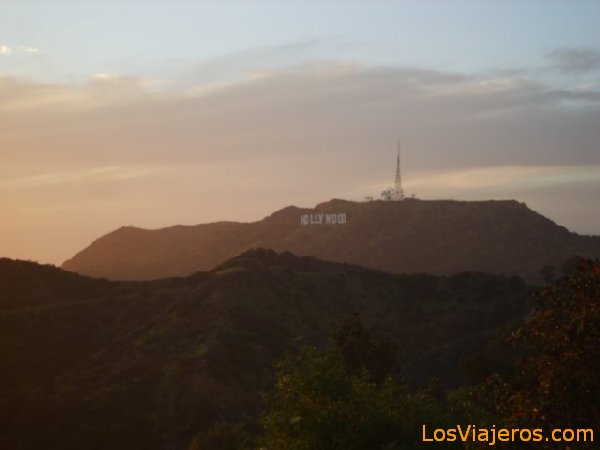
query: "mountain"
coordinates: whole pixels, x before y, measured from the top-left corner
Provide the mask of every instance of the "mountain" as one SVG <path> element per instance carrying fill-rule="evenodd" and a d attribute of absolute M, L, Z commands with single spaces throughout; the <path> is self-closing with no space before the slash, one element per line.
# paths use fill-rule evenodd
<path fill-rule="evenodd" d="M 389 337 L 398 347 L 398 371 L 414 383 L 424 383 L 434 375 L 451 385 L 458 383 L 463 362 L 492 344 L 499 329 L 523 318 L 529 309 L 526 299 L 530 289 L 517 277 L 472 273 L 443 277 L 428 275 L 398 275 L 267 250 L 251 250 L 229 260 L 209 272 L 200 272 L 187 277 L 140 282 L 111 282 L 68 273 L 54 267 L 1 259 L 0 267 L 0 448 L 28 449 L 186 449 L 192 436 L 217 421 L 255 423 L 260 407 L 259 393 L 273 382 L 272 362 L 303 343 L 325 346 L 341 320 L 357 312 L 371 334 Z"/>
<path fill-rule="evenodd" d="M 314 209 L 288 207 L 254 223 L 221 222 L 191 226 L 176 226 L 156 230 L 122 227 L 100 238 L 63 264 L 64 269 L 88 275 L 116 280 L 145 280 L 171 276 L 183 276 L 201 270 L 207 270 L 250 248 L 266 248 L 338 262 L 349 263 L 396 273 L 417 273 L 448 274 L 471 271 L 517 275 L 531 282 L 540 282 L 540 268 L 548 264 L 556 266 L 574 255 L 592 258 L 600 257 L 600 236 L 579 236 L 515 201 L 425 201 L 412 199 L 400 202 L 354 202 L 334 200 L 317 205 Z M 345 223 L 301 225 L 301 218 L 314 222 L 327 221 L 328 215 L 345 214 Z"/>

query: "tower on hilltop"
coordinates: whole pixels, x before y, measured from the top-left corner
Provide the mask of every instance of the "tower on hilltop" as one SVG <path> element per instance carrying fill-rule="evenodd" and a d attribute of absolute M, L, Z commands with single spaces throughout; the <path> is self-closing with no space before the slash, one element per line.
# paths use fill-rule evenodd
<path fill-rule="evenodd" d="M 392 200 L 404 200 L 404 192 L 402 187 L 401 170 L 401 147 L 400 140 L 398 140 L 397 157 L 397 162 L 394 188 L 391 194 Z"/>
<path fill-rule="evenodd" d="M 400 140 L 398 140 L 397 155 L 397 159 L 395 180 L 394 187 L 383 191 L 381 194 L 381 199 L 389 201 L 400 201 L 405 199 L 404 192 L 402 187 L 401 166 L 401 147 Z"/>

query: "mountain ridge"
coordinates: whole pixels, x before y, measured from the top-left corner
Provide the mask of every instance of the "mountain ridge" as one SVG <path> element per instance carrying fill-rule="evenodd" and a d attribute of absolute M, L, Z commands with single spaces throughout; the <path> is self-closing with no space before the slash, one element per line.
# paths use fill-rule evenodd
<path fill-rule="evenodd" d="M 63 263 L 62 267 L 70 271 L 117 280 L 139 280 L 185 275 L 201 270 L 207 270 L 251 248 L 270 248 L 278 252 L 289 251 L 297 255 L 312 256 L 331 261 L 349 263 L 395 273 L 429 273 L 442 275 L 467 271 L 480 271 L 521 276 L 531 282 L 540 282 L 539 268 L 548 264 L 557 266 L 566 259 L 575 255 L 592 258 L 600 256 L 600 236 L 579 236 L 515 200 L 462 201 L 448 200 L 407 200 L 400 202 L 356 202 L 334 199 L 317 204 L 314 208 L 285 207 L 256 222 L 239 222 L 223 221 L 189 226 L 179 225 L 153 230 L 131 227 L 122 227 L 101 237 Z M 323 224 L 301 225 L 301 215 L 344 213 L 347 223 L 333 225 Z"/>

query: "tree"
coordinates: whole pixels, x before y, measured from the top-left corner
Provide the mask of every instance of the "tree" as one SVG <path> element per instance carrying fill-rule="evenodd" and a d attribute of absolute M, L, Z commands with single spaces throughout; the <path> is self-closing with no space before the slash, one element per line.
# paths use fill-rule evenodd
<path fill-rule="evenodd" d="M 333 339 L 333 343 L 343 362 L 347 370 L 353 374 L 358 374 L 364 370 L 371 374 L 376 383 L 380 383 L 392 374 L 395 365 L 396 351 L 396 345 L 390 340 L 380 336 L 374 339 L 371 338 L 364 328 L 358 314 L 353 314 L 344 320 L 334 334 Z"/>
<path fill-rule="evenodd" d="M 544 288 L 535 296 L 536 310 L 521 327 L 514 332 L 509 339 L 519 348 L 523 355 L 517 362 L 514 376 L 506 378 L 496 375 L 489 378 L 486 383 L 455 396 L 456 413 L 464 412 L 469 420 L 477 420 L 481 423 L 509 427 L 538 427 L 548 431 L 555 428 L 575 428 L 594 429 L 600 421 L 600 264 L 581 260 L 577 272 Z M 552 442 L 541 442 L 532 445 L 540 449 L 550 449 L 563 448 Z M 593 443 L 577 442 L 577 448 L 593 448 Z"/>
<path fill-rule="evenodd" d="M 263 446 L 269 450 L 409 450 L 422 448 L 422 427 L 424 423 L 440 428 L 449 422 L 444 406 L 437 399 L 425 392 L 411 393 L 406 387 L 389 376 L 377 380 L 366 366 L 379 370 L 379 364 L 372 365 L 378 345 L 372 343 L 356 316 L 344 323 L 336 335 L 333 347 L 322 352 L 313 347 L 304 347 L 298 354 L 290 354 L 277 365 L 275 388 L 264 397 L 268 408 L 263 418 Z M 450 444 L 439 443 L 438 449 L 459 448 Z"/>
<path fill-rule="evenodd" d="M 538 310 L 512 338 L 514 342 L 523 346 L 527 353 L 517 366 L 517 386 L 524 386 L 513 390 L 515 395 L 510 403 L 514 415 L 550 426 L 591 426 L 600 420 L 600 264 L 581 262 L 577 272 L 543 289 L 537 297 Z"/>

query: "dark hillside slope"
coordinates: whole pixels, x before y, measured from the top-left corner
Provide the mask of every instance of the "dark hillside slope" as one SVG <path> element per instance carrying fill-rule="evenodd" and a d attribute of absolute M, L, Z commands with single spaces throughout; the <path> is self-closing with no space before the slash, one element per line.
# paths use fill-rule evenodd
<path fill-rule="evenodd" d="M 77 300 L 87 297 L 97 297 L 108 293 L 116 288 L 117 284 L 104 280 L 95 280 L 72 273 L 66 272 L 50 265 L 40 265 L 36 263 L 27 261 L 16 261 L 6 258 L 0 258 L 0 295 L 0 311 L 29 306 L 39 306 L 49 303 L 54 303 L 59 296 L 62 302 Z"/>
<path fill-rule="evenodd" d="M 242 254 L 207 273 L 150 282 L 108 283 L 29 264 L 20 268 L 32 280 L 45 276 L 47 290 L 44 305 L 16 307 L 0 312 L 0 448 L 24 449 L 186 449 L 191 436 L 218 420 L 255 421 L 259 405 L 258 393 L 272 382 L 272 362 L 297 345 L 299 336 L 305 342 L 324 346 L 339 322 L 357 311 L 372 334 L 388 335 L 399 347 L 399 368 L 409 379 L 425 382 L 432 376 L 439 376 L 449 384 L 457 383 L 461 361 L 485 347 L 497 330 L 523 317 L 529 309 L 525 299 L 529 290 L 519 279 L 474 273 L 445 277 L 426 275 L 396 275 L 260 249 Z M 65 303 L 63 284 L 75 280 L 83 287 L 80 299 L 72 292 Z M 15 295 L 25 298 L 32 294 L 19 286 Z M 97 296 L 90 296 L 90 288 L 98 288 Z M 8 286 L 6 279 L 0 278 L 0 286 Z M 7 266 L 23 263 L 4 261 Z"/>
<path fill-rule="evenodd" d="M 558 265 L 566 259 L 575 255 L 592 258 L 600 257 L 600 237 L 581 236 L 571 232 L 516 201 L 486 201 L 476 202 L 407 200 L 403 202 L 353 202 L 333 200 L 309 209 L 287 207 L 255 223 L 223 222 L 193 226 L 178 226 L 156 230 L 146 230 L 130 227 L 123 227 L 98 239 L 64 264 L 63 269 L 111 279 L 140 280 L 172 276 L 183 276 L 199 270 L 207 270 L 250 248 L 269 248 L 332 261 L 356 264 L 370 268 L 397 273 L 418 273 L 449 274 L 467 271 L 478 271 L 516 275 L 532 282 L 540 282 L 539 269 L 546 264 Z M 302 226 L 299 221 L 303 214 L 346 213 L 347 223 L 340 225 L 315 224 Z"/>

